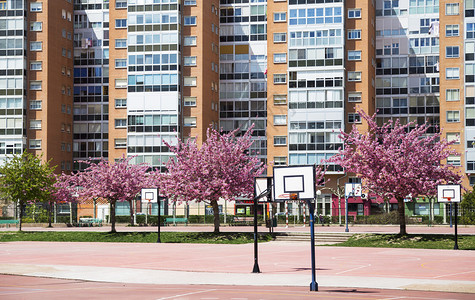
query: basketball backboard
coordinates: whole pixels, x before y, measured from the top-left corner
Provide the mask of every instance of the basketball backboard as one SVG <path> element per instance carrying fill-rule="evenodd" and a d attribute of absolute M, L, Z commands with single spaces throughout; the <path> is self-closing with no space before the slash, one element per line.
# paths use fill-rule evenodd
<path fill-rule="evenodd" d="M 461 200 L 461 189 L 460 185 L 454 184 L 456 185 L 439 185 L 437 186 L 438 190 L 438 202 L 445 203 L 460 202 Z"/>
<path fill-rule="evenodd" d="M 158 198 L 158 194 L 157 191 L 159 191 L 155 188 L 156 189 L 150 188 L 152 189 L 145 189 L 145 188 L 141 190 L 141 196 L 142 202 L 147 202 L 156 203 Z"/>
<path fill-rule="evenodd" d="M 267 190 L 270 189 L 269 194 L 268 192 L 269 198 L 267 195 L 257 200 L 260 202 L 268 202 L 272 201 L 272 177 L 255 177 L 255 182 L 254 186 L 255 192 L 255 196 L 259 196 L 260 195 Z"/>
<path fill-rule="evenodd" d="M 275 201 L 288 201 L 295 197 L 299 200 L 311 200 L 315 199 L 315 165 L 305 165 L 303 166 L 281 166 L 273 167 L 273 197 Z"/>
<path fill-rule="evenodd" d="M 362 185 L 359 183 L 346 183 L 345 186 L 345 197 L 361 197 L 362 193 Z"/>

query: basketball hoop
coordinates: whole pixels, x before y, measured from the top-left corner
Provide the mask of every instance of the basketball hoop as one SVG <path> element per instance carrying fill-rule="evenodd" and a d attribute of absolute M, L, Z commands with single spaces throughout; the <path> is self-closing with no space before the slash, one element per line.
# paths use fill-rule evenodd
<path fill-rule="evenodd" d="M 279 199 L 298 200 L 298 193 L 284 193 L 279 195 Z"/>
<path fill-rule="evenodd" d="M 451 201 L 451 197 L 446 197 L 443 199 L 446 199 L 449 203 Z"/>

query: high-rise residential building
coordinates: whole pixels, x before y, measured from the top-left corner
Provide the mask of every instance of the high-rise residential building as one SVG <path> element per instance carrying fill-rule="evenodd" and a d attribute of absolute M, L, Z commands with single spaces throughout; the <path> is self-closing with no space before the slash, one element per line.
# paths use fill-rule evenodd
<path fill-rule="evenodd" d="M 202 143 L 208 127 L 221 128 L 226 132 L 236 129 L 245 130 L 254 123 L 254 144 L 250 153 L 276 165 L 320 164 L 338 151 L 342 144 L 338 137 L 340 130 L 350 130 L 353 125 L 365 130 L 357 110 L 362 109 L 371 115 L 375 113 L 379 123 L 398 118 L 402 122 L 431 123 L 431 133 L 442 128 L 447 140 L 459 140 L 454 147 L 461 155 L 449 157 L 446 163 L 457 166 L 467 175 L 464 184 L 475 184 L 475 13 L 475 4 L 473 0 L 224 0 L 9 0 L 0 2 L 0 159 L 23 150 L 43 153 L 63 170 L 83 168 L 77 161 L 104 157 L 111 160 L 126 156 L 136 156 L 134 162 L 162 168 L 172 154 L 163 141 L 174 144 L 177 138 L 196 138 Z M 333 185 L 360 181 L 335 165 L 327 165 L 327 175 Z M 316 206 L 323 214 L 335 214 L 336 204 L 328 189 Z M 358 215 L 372 209 L 358 202 L 353 208 Z"/>
<path fill-rule="evenodd" d="M 57 166 L 56 170 L 60 172 L 72 169 L 72 151 L 73 135 L 72 131 L 73 81 L 73 49 L 72 45 L 73 27 L 73 6 L 71 1 L 37 1 L 9 0 L 0 2 L 0 164 L 10 155 L 22 153 L 24 150 L 43 155 L 46 160 L 52 160 L 51 164 Z"/>

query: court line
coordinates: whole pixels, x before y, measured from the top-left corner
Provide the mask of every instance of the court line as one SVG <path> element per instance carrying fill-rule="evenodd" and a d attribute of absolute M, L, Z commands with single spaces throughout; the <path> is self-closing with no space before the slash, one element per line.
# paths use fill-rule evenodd
<path fill-rule="evenodd" d="M 443 275 L 441 275 L 433 277 L 431 278 L 440 278 L 450 276 L 458 275 L 462 274 L 471 273 L 475 272 L 475 271 L 467 271 L 465 272 L 455 273 Z"/>
<path fill-rule="evenodd" d="M 372 265 L 370 264 L 366 265 L 365 265 L 357 267 L 343 271 L 342 271 L 334 274 L 337 275 L 342 274 L 348 272 L 349 272 L 360 269 L 364 268 L 369 267 Z"/>
<path fill-rule="evenodd" d="M 197 294 L 209 292 L 214 291 L 216 291 L 216 289 L 208 289 L 210 290 L 205 290 L 201 291 L 193 292 L 185 294 L 170 296 L 169 297 L 157 298 L 157 300 L 173 299 L 177 297 L 181 297 L 186 296 Z"/>

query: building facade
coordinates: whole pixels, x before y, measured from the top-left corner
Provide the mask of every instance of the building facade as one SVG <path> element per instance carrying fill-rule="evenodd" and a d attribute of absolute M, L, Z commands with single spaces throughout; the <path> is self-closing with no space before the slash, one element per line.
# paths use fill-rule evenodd
<path fill-rule="evenodd" d="M 402 122 L 430 123 L 432 132 L 442 128 L 446 139 L 458 141 L 454 148 L 461 154 L 446 160 L 466 174 L 464 185 L 475 184 L 475 74 L 475 3 L 471 0 L 212 0 L 2 0 L 0 4 L 0 161 L 23 151 L 43 153 L 45 159 L 52 159 L 58 171 L 82 170 L 81 160 L 105 158 L 112 160 L 125 156 L 136 156 L 134 162 L 162 168 L 172 154 L 163 141 L 174 144 L 177 139 L 195 138 L 202 143 L 208 127 L 221 128 L 226 132 L 239 128 L 242 132 L 254 123 L 254 143 L 250 153 L 273 165 L 320 164 L 337 152 L 342 145 L 337 133 L 355 126 L 365 129 L 356 110 L 362 109 L 371 115 L 375 112 L 378 123 L 397 118 Z M 316 208 L 324 214 L 333 215 L 340 209 L 331 198 L 338 186 L 359 181 L 335 165 L 327 165 L 329 183 Z"/>

